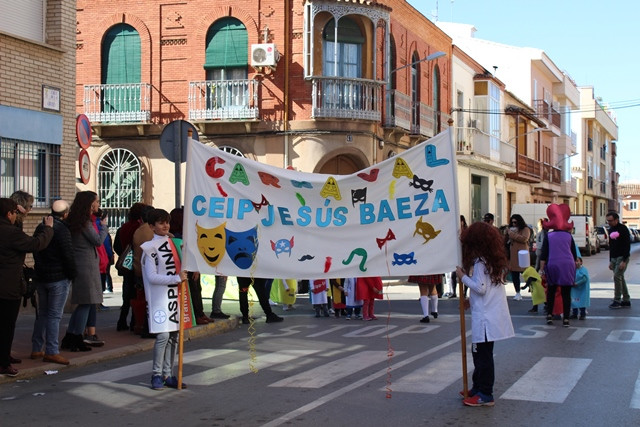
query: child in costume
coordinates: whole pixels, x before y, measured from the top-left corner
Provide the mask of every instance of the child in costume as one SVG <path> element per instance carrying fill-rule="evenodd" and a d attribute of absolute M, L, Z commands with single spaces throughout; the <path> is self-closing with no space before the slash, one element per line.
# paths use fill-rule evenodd
<path fill-rule="evenodd" d="M 148 305 L 148 316 L 150 333 L 157 333 L 153 354 L 151 389 L 159 390 L 165 387 L 178 388 L 177 378 L 172 374 L 177 349 L 180 320 L 180 310 L 179 287 L 181 282 L 187 279 L 187 272 L 181 270 L 181 264 L 177 249 L 172 240 L 168 237 L 170 216 L 167 211 L 160 209 L 154 209 L 148 213 L 148 221 L 154 233 L 152 240 L 146 242 L 141 245 L 142 251 L 141 263 L 145 293 Z"/>
<path fill-rule="evenodd" d="M 583 265 L 582 257 L 578 257 L 576 264 L 576 271 L 575 286 L 571 288 L 571 300 L 572 312 L 571 319 L 578 319 L 578 310 L 580 311 L 579 319 L 583 321 L 586 317 L 586 308 L 590 306 L 590 277 L 587 269 Z"/>
<path fill-rule="evenodd" d="M 359 320 L 363 319 L 361 312 L 363 301 L 358 298 L 356 291 L 356 278 L 346 278 L 344 281 L 344 291 L 346 303 L 346 320 L 351 320 L 352 316 Z"/>
<path fill-rule="evenodd" d="M 378 319 L 374 314 L 374 305 L 375 299 L 383 299 L 383 285 L 381 277 L 360 277 L 356 279 L 356 293 L 363 301 L 363 319 L 367 321 L 376 320 Z"/>
<path fill-rule="evenodd" d="M 310 296 L 310 300 L 315 310 L 315 317 L 321 317 L 321 309 L 325 317 L 329 317 L 329 313 L 327 305 L 328 300 L 327 297 L 327 292 L 329 281 L 328 279 L 318 279 L 311 282 Z"/>
<path fill-rule="evenodd" d="M 344 290 L 345 292 L 344 283 L 344 279 L 340 278 L 336 279 L 330 279 L 332 302 L 335 317 L 339 318 L 342 312 L 346 315 L 346 308 L 345 297 Z"/>
<path fill-rule="evenodd" d="M 508 307 L 504 282 L 504 273 L 509 265 L 503 248 L 504 240 L 498 229 L 485 222 L 475 222 L 461 235 L 462 251 L 462 266 L 456 267 L 456 274 L 470 290 L 468 305 L 471 309 L 472 329 L 472 350 L 474 369 L 472 379 L 474 384 L 462 404 L 469 406 L 494 406 L 493 389 L 495 381 L 493 351 L 495 341 L 511 338 L 515 335 Z"/>
<path fill-rule="evenodd" d="M 297 283 L 297 279 L 274 279 L 273 282 L 270 297 L 274 302 L 283 304 L 283 312 L 295 309 L 293 305 L 296 301 Z"/>

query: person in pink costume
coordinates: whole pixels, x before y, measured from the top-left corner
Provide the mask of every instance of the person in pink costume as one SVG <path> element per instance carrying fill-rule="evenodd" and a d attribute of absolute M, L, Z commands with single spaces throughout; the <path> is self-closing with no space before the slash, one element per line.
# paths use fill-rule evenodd
<path fill-rule="evenodd" d="M 547 324 L 553 324 L 553 310 L 556 294 L 556 289 L 560 286 L 563 302 L 563 326 L 568 328 L 571 305 L 571 289 L 575 281 L 576 261 L 577 257 L 575 243 L 571 234 L 573 223 L 568 221 L 570 217 L 570 208 L 565 204 L 550 204 L 547 209 L 548 221 L 543 221 L 543 228 L 550 230 L 543 242 L 540 265 L 540 275 L 547 280 Z"/>

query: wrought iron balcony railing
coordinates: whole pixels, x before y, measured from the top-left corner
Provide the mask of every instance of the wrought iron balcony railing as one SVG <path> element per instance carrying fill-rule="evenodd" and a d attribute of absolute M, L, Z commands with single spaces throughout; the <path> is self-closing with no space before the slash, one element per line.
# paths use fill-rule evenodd
<path fill-rule="evenodd" d="M 381 121 L 381 95 L 383 83 L 372 80 L 353 78 L 316 76 L 311 78 L 312 84 L 312 118 L 342 118 Z"/>
<path fill-rule="evenodd" d="M 138 122 L 149 122 L 151 117 L 150 102 L 151 85 L 146 83 L 137 83 L 133 84 L 110 84 L 84 85 L 84 112 L 92 123 L 115 123 Z"/>
<path fill-rule="evenodd" d="M 194 121 L 205 120 L 257 119 L 259 115 L 258 100 L 258 81 L 250 79 L 240 80 L 210 80 L 189 82 L 189 119 Z"/>

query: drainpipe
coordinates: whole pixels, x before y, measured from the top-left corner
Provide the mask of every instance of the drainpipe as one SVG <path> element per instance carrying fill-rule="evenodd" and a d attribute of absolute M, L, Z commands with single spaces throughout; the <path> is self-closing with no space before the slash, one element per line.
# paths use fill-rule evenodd
<path fill-rule="evenodd" d="M 289 19 L 291 11 L 290 0 L 285 0 L 284 43 L 285 46 L 283 55 L 285 63 L 284 78 L 284 113 L 283 117 L 284 129 L 284 152 L 283 167 L 286 168 L 289 166 L 289 148 L 288 121 L 289 99 L 289 54 L 290 50 L 289 46 L 290 42 L 290 24 Z"/>

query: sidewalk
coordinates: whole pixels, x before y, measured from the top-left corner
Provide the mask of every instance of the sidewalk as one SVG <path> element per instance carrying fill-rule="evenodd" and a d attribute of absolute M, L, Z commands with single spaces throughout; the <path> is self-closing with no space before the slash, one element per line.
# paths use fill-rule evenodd
<path fill-rule="evenodd" d="M 102 347 L 94 347 L 88 352 L 71 352 L 63 349 L 60 354 L 71 361 L 69 366 L 43 362 L 42 359 L 32 360 L 29 357 L 31 353 L 31 338 L 35 317 L 35 310 L 28 304 L 26 308 L 22 308 L 18 318 L 12 350 L 12 356 L 21 359 L 22 363 L 11 365 L 20 372 L 16 377 L 0 376 L 0 384 L 37 377 L 45 374 L 45 370 L 60 371 L 77 367 L 101 362 L 145 351 L 151 350 L 155 342 L 152 338 L 143 339 L 139 336 L 128 331 L 116 331 L 116 325 L 119 318 L 121 302 L 121 283 L 114 283 L 114 293 L 104 294 L 104 304 L 109 310 L 97 312 L 97 334 L 106 344 Z M 185 341 L 198 338 L 220 334 L 236 329 L 238 325 L 238 319 L 235 315 L 238 311 L 238 301 L 224 301 L 223 310 L 229 310 L 230 318 L 225 320 L 216 319 L 214 323 L 203 325 L 195 326 L 185 332 Z M 65 313 L 60 324 L 60 340 L 64 337 L 71 313 Z M 204 299 L 204 312 L 209 315 L 211 307 L 210 300 Z"/>
<path fill-rule="evenodd" d="M 26 308 L 22 307 L 17 321 L 15 335 L 12 348 L 12 356 L 21 359 L 23 363 L 11 365 L 19 371 L 18 376 L 14 377 L 0 376 L 0 384 L 37 377 L 45 374 L 45 371 L 59 371 L 101 362 L 145 351 L 151 350 L 155 342 L 152 338 L 144 339 L 128 331 L 115 331 L 122 301 L 121 290 L 121 278 L 114 274 L 114 293 L 104 294 L 104 304 L 109 310 L 97 312 L 97 336 L 106 343 L 103 347 L 94 347 L 88 352 L 72 352 L 65 350 L 61 350 L 61 354 L 71 362 L 68 366 L 44 362 L 40 359 L 36 360 L 30 360 L 31 348 L 31 338 L 35 317 L 35 310 L 28 304 Z M 206 325 L 195 326 L 185 332 L 185 342 L 192 339 L 216 335 L 231 331 L 239 327 L 240 314 L 237 300 L 223 300 L 222 311 L 232 316 L 227 320 L 215 319 L 214 323 Z M 406 281 L 398 278 L 384 280 L 385 285 L 393 286 L 399 297 L 404 298 L 403 285 L 407 285 Z M 65 334 L 69 319 L 71 314 L 65 312 L 60 324 L 60 341 Z M 204 313 L 208 315 L 211 311 L 211 305 L 210 292 L 203 292 Z M 413 292 L 414 286 L 408 288 Z"/>

